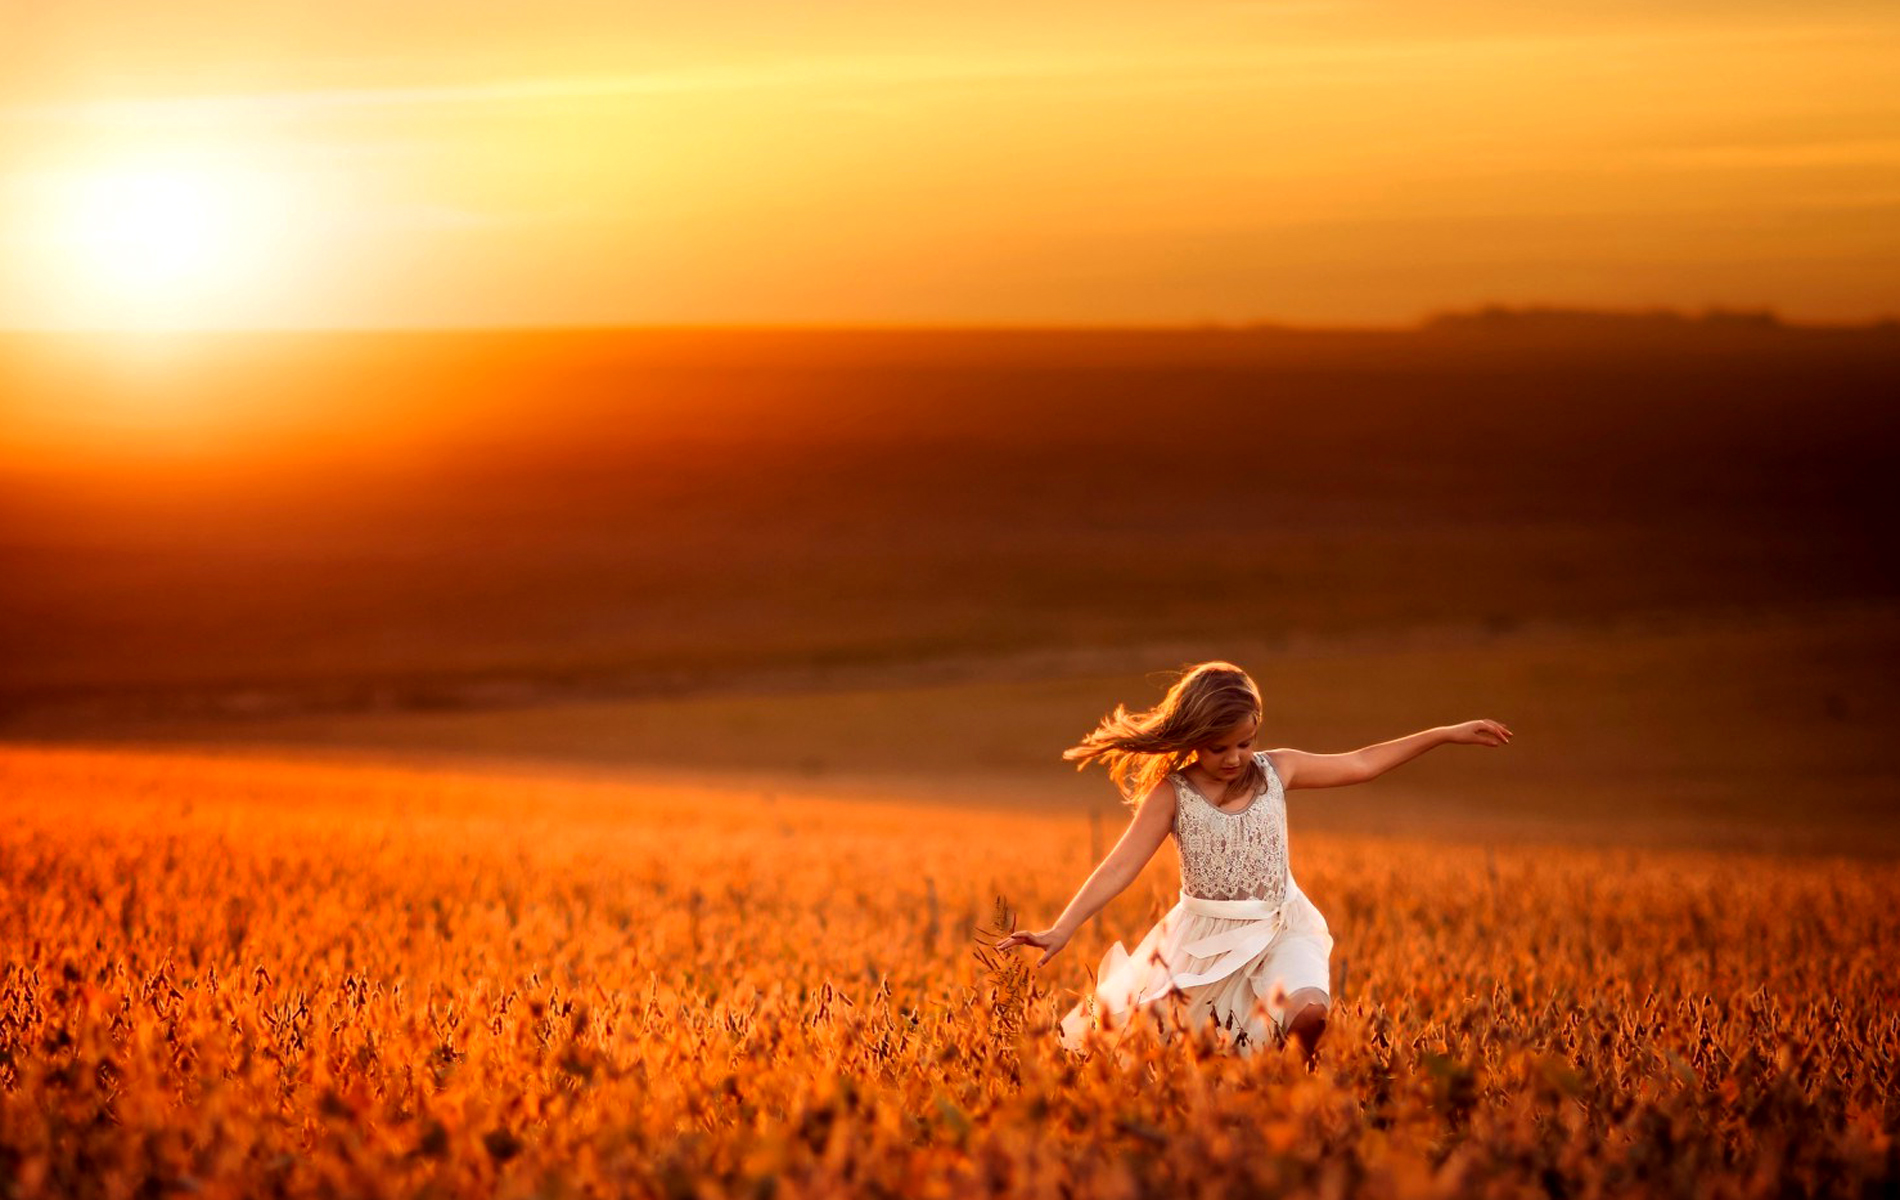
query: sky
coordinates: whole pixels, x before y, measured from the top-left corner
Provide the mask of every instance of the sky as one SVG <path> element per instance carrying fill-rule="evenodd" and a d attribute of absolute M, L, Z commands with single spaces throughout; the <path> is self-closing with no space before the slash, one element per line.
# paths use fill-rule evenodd
<path fill-rule="evenodd" d="M 1232 0 L 864 3 L 703 0 L 691 5 L 555 0 L 534 3 L 3 0 L 10 52 L 0 79 L 0 328 L 456 327 L 638 324 L 1069 325 L 1271 321 L 1384 326 L 1479 303 L 1772 309 L 1795 321 L 1862 321 L 1900 313 L 1900 6 L 1889 0 L 1558 0 Z"/>

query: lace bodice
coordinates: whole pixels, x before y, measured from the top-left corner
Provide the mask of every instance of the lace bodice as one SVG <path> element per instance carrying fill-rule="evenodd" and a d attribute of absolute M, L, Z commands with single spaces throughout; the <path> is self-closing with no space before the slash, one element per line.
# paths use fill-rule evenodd
<path fill-rule="evenodd" d="M 1244 811 L 1228 812 L 1217 808 L 1178 771 L 1170 775 L 1178 799 L 1173 829 L 1179 851 L 1183 892 L 1207 899 L 1265 899 L 1277 902 L 1286 895 L 1289 872 L 1284 790 L 1270 759 L 1263 751 L 1255 756 L 1266 775 L 1267 786 Z"/>

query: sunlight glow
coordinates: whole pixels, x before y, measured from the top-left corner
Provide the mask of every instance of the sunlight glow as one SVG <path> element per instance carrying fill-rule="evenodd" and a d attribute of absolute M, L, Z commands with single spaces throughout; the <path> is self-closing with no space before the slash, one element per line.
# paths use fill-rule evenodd
<path fill-rule="evenodd" d="M 211 180 L 157 169 L 100 175 L 84 180 L 76 190 L 73 218 L 79 250 L 84 254 L 86 268 L 100 279 L 124 288 L 137 289 L 173 285 L 197 272 L 215 267 L 220 248 L 219 231 L 230 226 L 231 196 Z"/>
<path fill-rule="evenodd" d="M 91 325 L 150 328 L 186 327 L 227 314 L 233 305 L 267 302 L 266 288 L 280 286 L 291 198 L 288 187 L 264 172 L 218 161 L 153 157 L 41 174 L 36 209 L 28 218 L 47 302 L 65 319 Z"/>

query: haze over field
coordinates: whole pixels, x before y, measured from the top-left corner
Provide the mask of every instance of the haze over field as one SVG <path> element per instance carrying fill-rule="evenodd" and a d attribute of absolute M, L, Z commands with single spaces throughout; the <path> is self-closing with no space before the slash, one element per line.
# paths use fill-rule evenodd
<path fill-rule="evenodd" d="M 127 380 L 81 343 L 12 340 L 10 503 L 1 517 L 17 648 L 0 670 L 7 691 L 411 681 L 415 679 L 884 660 L 919 653 L 1092 646 L 1143 640 L 1517 622 L 1892 597 L 1892 562 L 1878 552 L 1893 512 L 1882 474 L 1895 366 L 1892 335 L 1682 333 L 1661 350 L 1607 338 L 1548 345 L 1457 333 L 798 334 L 632 332 L 468 336 L 376 335 L 193 339 Z"/>
<path fill-rule="evenodd" d="M 208 335 L 147 344 L 136 370 L 114 340 L 18 336 L 6 341 L 8 498 L 0 513 L 3 732 L 14 740 L 128 738 L 709 773 L 735 779 L 869 780 L 919 796 L 1104 806 L 1109 785 L 1059 766 L 1055 754 L 1115 702 L 1149 695 L 1147 673 L 1204 656 L 1241 660 L 1268 688 L 1272 743 L 1341 749 L 1503 707 L 1531 734 L 1480 775 L 1423 762 L 1362 795 L 1329 798 L 1315 819 L 1342 829 L 1409 827 L 1454 836 L 1626 836 L 1714 845 L 1900 847 L 1884 740 L 1896 727 L 1889 676 L 1900 650 L 1885 468 L 1900 361 L 1893 332 L 1575 316 L 1447 318 L 1419 331 L 550 331 L 497 334 Z"/>

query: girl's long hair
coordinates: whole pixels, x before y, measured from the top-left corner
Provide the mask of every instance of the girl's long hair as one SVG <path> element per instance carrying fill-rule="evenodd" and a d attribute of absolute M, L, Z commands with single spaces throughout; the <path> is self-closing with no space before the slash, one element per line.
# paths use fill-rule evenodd
<path fill-rule="evenodd" d="M 1213 742 L 1242 721 L 1261 719 L 1262 703 L 1259 691 L 1245 671 L 1229 662 L 1206 661 L 1183 671 L 1157 706 L 1142 712 L 1131 712 L 1121 703 L 1076 745 L 1063 751 L 1062 759 L 1076 762 L 1078 772 L 1092 762 L 1101 759 L 1128 805 L 1134 806 L 1168 774 L 1191 763 L 1198 748 Z M 1267 782 L 1257 760 L 1249 759 L 1238 778 L 1229 784 L 1226 795 L 1253 795 Z"/>

